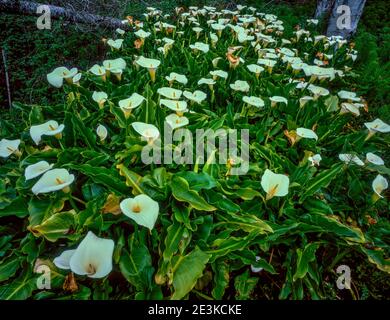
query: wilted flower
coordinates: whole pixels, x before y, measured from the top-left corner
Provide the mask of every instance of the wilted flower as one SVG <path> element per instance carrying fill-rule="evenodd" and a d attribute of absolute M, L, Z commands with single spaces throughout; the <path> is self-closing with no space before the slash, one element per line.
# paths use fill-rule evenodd
<path fill-rule="evenodd" d="M 133 198 L 128 198 L 124 200 L 120 203 L 120 207 L 123 213 L 127 216 L 133 220 L 139 225 L 144 226 L 151 230 L 153 229 L 159 213 L 159 204 L 151 198 L 145 194 L 141 194 Z"/>
<path fill-rule="evenodd" d="M 21 153 L 18 148 L 19 148 L 20 142 L 21 142 L 20 139 L 12 140 L 5 139 L 1 139 L 0 142 L 0 157 L 6 158 L 13 154 L 14 154 L 20 157 Z"/>
<path fill-rule="evenodd" d="M 75 178 L 73 174 L 69 174 L 69 172 L 65 169 L 53 169 L 43 174 L 43 175 L 36 183 L 32 188 L 32 192 L 36 195 L 42 193 L 46 193 L 63 189 L 64 193 L 69 191 L 69 185 L 73 182 Z"/>
<path fill-rule="evenodd" d="M 57 257 L 53 261 L 56 266 L 61 269 L 69 269 L 76 274 L 81 275 L 86 275 L 91 278 L 102 278 L 108 275 L 112 270 L 112 259 L 114 248 L 114 241 L 110 239 L 106 239 L 100 238 L 90 231 L 89 231 L 85 238 L 83 239 L 75 250 L 67 250 Z"/>
<path fill-rule="evenodd" d="M 54 164 L 50 164 L 46 161 L 40 161 L 36 163 L 28 166 L 27 166 L 25 170 L 25 179 L 28 180 L 35 178 L 41 175 L 52 168 Z"/>
<path fill-rule="evenodd" d="M 35 144 L 38 145 L 40 142 L 43 135 L 51 136 L 55 136 L 58 140 L 62 137 L 62 132 L 66 126 L 62 125 L 64 124 L 58 125 L 58 121 L 50 120 L 45 123 L 44 124 L 31 126 L 30 131 L 30 135 Z"/>
<path fill-rule="evenodd" d="M 266 196 L 266 200 L 269 200 L 275 196 L 279 197 L 286 196 L 288 193 L 289 184 L 289 180 L 288 176 L 281 174 L 276 174 L 271 171 L 268 169 L 266 169 L 261 179 L 261 185 L 263 189 L 267 194 Z"/>

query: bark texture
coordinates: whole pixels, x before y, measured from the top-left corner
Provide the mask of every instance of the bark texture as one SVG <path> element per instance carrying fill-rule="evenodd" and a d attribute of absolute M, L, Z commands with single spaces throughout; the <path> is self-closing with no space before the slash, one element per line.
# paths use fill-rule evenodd
<path fill-rule="evenodd" d="M 51 18 L 54 19 L 62 18 L 68 21 L 75 23 L 82 23 L 101 27 L 112 28 L 119 28 L 126 29 L 126 26 L 121 23 L 121 20 L 115 18 L 96 15 L 85 12 L 80 12 L 73 10 L 51 5 L 47 5 L 50 8 Z M 4 12 L 11 13 L 38 16 L 37 11 L 38 7 L 45 4 L 28 1 L 0 0 L 0 12 Z"/>

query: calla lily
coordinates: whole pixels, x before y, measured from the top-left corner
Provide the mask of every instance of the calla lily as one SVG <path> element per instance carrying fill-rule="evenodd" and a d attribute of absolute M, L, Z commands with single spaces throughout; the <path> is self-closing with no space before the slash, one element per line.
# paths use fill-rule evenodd
<path fill-rule="evenodd" d="M 381 175 L 377 175 L 377 176 L 372 183 L 372 187 L 375 193 L 381 198 L 383 198 L 383 196 L 381 194 L 382 192 L 388 188 L 388 181 Z"/>
<path fill-rule="evenodd" d="M 124 200 L 120 203 L 120 207 L 123 213 L 127 216 L 133 220 L 139 225 L 144 226 L 151 230 L 153 229 L 159 213 L 159 204 L 151 198 L 145 194 L 141 194 L 133 198 L 129 198 Z"/>
<path fill-rule="evenodd" d="M 125 30 L 121 29 L 122 28 L 117 28 L 116 31 L 118 34 L 123 36 L 125 34 Z"/>
<path fill-rule="evenodd" d="M 68 186 L 73 182 L 75 178 L 73 174 L 69 174 L 69 172 L 65 169 L 53 169 L 43 174 L 43 175 L 36 183 L 32 188 L 32 192 L 36 195 L 42 193 L 46 193 L 63 189 L 64 192 L 68 192 L 69 190 Z"/>
<path fill-rule="evenodd" d="M 72 78 L 78 73 L 78 69 L 77 68 L 73 68 L 69 70 L 65 67 L 59 67 L 47 75 L 47 79 L 50 84 L 55 87 L 58 88 L 62 87 L 64 78 L 69 84 L 73 84 Z"/>
<path fill-rule="evenodd" d="M 145 98 L 137 93 L 133 93 L 129 98 L 122 100 L 118 101 L 120 102 L 118 103 L 120 108 L 124 113 L 126 117 L 127 118 L 128 118 L 132 111 L 134 109 L 141 105 L 144 100 L 146 100 Z"/>
<path fill-rule="evenodd" d="M 214 80 L 210 78 L 202 78 L 198 81 L 198 85 L 207 84 L 209 86 L 210 90 L 213 90 L 213 85 L 216 83 L 215 80 Z"/>
<path fill-rule="evenodd" d="M 176 114 L 171 114 L 165 118 L 165 121 L 169 124 L 172 129 L 175 129 L 188 125 L 189 121 L 185 116 L 179 116 Z"/>
<path fill-rule="evenodd" d="M 62 136 L 62 132 L 66 126 L 62 125 L 64 124 L 58 125 L 57 121 L 51 120 L 44 123 L 45 124 L 31 126 L 30 131 L 30 135 L 35 144 L 38 145 L 40 142 L 43 135 L 51 136 L 55 136 L 59 140 Z"/>
<path fill-rule="evenodd" d="M 137 133 L 138 133 L 150 143 L 157 139 L 159 137 L 160 133 L 158 129 L 158 128 L 153 125 L 141 122 L 134 122 L 133 121 L 132 126 Z"/>
<path fill-rule="evenodd" d="M 93 74 L 97 76 L 100 76 L 104 82 L 106 79 L 106 70 L 105 68 L 100 66 L 96 64 L 91 68 L 88 70 Z"/>
<path fill-rule="evenodd" d="M 347 164 L 350 164 L 352 162 L 360 166 L 364 166 L 364 162 L 357 157 L 356 155 L 350 154 L 339 154 L 339 159 Z"/>
<path fill-rule="evenodd" d="M 318 137 L 316 133 L 312 130 L 304 128 L 297 128 L 296 131 L 297 135 L 302 138 L 306 138 L 318 140 Z"/>
<path fill-rule="evenodd" d="M 191 44 L 189 47 L 192 49 L 197 52 L 198 51 L 203 51 L 201 52 L 206 53 L 208 52 L 210 48 L 208 44 L 203 43 L 199 42 L 194 43 L 196 44 Z"/>
<path fill-rule="evenodd" d="M 201 104 L 207 97 L 206 93 L 203 92 L 199 90 L 197 90 L 192 93 L 188 91 L 184 91 L 183 94 L 186 98 L 199 104 Z"/>
<path fill-rule="evenodd" d="M 79 83 L 82 77 L 82 74 L 81 73 L 77 73 L 72 79 L 73 84 L 78 85 L 79 85 Z"/>
<path fill-rule="evenodd" d="M 219 77 L 222 78 L 227 79 L 228 75 L 229 74 L 225 71 L 221 70 L 213 70 L 215 71 L 210 71 L 210 74 L 213 76 L 213 80 L 215 80 Z"/>
<path fill-rule="evenodd" d="M 20 157 L 21 153 L 18 149 L 21 141 L 20 139 L 12 140 L 5 139 L 1 139 L 0 142 L 0 157 L 7 158 L 11 155 L 14 154 Z"/>
<path fill-rule="evenodd" d="M 161 99 L 160 102 L 160 104 L 165 106 L 174 111 L 180 116 L 187 110 L 187 102 L 185 101 L 171 100 L 165 99 Z"/>
<path fill-rule="evenodd" d="M 301 108 L 304 107 L 307 102 L 313 100 L 313 97 L 309 96 L 303 96 L 305 97 L 301 97 L 299 101 L 300 102 L 300 106 Z"/>
<path fill-rule="evenodd" d="M 268 70 L 269 73 L 272 73 L 273 67 L 276 65 L 277 61 L 269 59 L 258 59 L 257 64 L 266 66 Z"/>
<path fill-rule="evenodd" d="M 251 64 L 247 66 L 248 70 L 253 73 L 255 73 L 257 78 L 259 78 L 261 72 L 264 71 L 264 68 L 256 64 Z"/>
<path fill-rule="evenodd" d="M 288 193 L 289 184 L 289 180 L 288 176 L 281 174 L 276 174 L 271 171 L 268 169 L 266 169 L 261 179 L 261 185 L 263 189 L 267 194 L 266 196 L 266 200 L 269 200 L 275 196 L 280 197 L 286 196 Z"/>
<path fill-rule="evenodd" d="M 314 155 L 309 157 L 308 159 L 311 163 L 311 166 L 319 166 L 320 164 L 320 160 L 321 162 L 322 158 L 320 154 L 316 154 Z"/>
<path fill-rule="evenodd" d="M 97 102 L 100 109 L 101 109 L 105 106 L 104 105 L 108 98 L 108 95 L 104 92 L 97 92 L 95 90 L 92 96 L 92 99 L 96 102 Z"/>
<path fill-rule="evenodd" d="M 366 154 L 366 161 L 376 165 L 384 165 L 384 160 L 380 157 L 376 155 L 373 153 L 370 152 Z"/>
<path fill-rule="evenodd" d="M 147 32 L 141 29 L 140 29 L 134 33 L 136 36 L 142 39 L 145 39 L 151 35 L 151 33 L 149 32 Z"/>
<path fill-rule="evenodd" d="M 223 58 L 219 57 L 216 57 L 218 58 L 214 58 L 212 61 L 213 67 L 216 68 L 217 68 L 218 62 Z"/>
<path fill-rule="evenodd" d="M 89 231 L 85 238 L 83 239 L 75 250 L 65 250 L 60 256 L 55 258 L 53 262 L 58 268 L 65 269 L 69 269 L 76 274 L 81 275 L 86 275 L 91 278 L 102 278 L 108 275 L 112 270 L 112 259 L 114 248 L 114 241 L 110 239 L 106 239 L 100 238 L 90 231 Z"/>
<path fill-rule="evenodd" d="M 342 104 L 341 102 L 340 114 L 351 113 L 356 116 L 359 116 L 360 114 L 359 107 L 354 104 L 350 103 L 343 102 Z"/>
<path fill-rule="evenodd" d="M 171 99 L 175 100 L 180 99 L 181 95 L 182 95 L 182 91 L 180 90 L 167 87 L 162 87 L 164 88 L 159 88 L 157 91 L 157 93 L 169 99 Z"/>
<path fill-rule="evenodd" d="M 174 81 L 176 81 L 182 84 L 186 85 L 188 82 L 187 76 L 183 75 L 173 72 L 171 72 L 169 76 L 166 76 L 166 80 L 168 80 L 171 85 Z"/>
<path fill-rule="evenodd" d="M 147 68 L 151 77 L 152 82 L 156 81 L 155 80 L 155 74 L 156 70 L 160 64 L 161 63 L 159 60 L 147 58 L 140 56 L 136 61 L 137 64 L 142 67 Z"/>
<path fill-rule="evenodd" d="M 370 138 L 373 135 L 377 132 L 386 133 L 390 132 L 390 125 L 389 125 L 385 123 L 382 120 L 378 119 L 373 120 L 375 121 L 364 123 L 364 125 L 368 128 L 369 132 L 369 133 L 366 139 Z"/>
<path fill-rule="evenodd" d="M 98 136 L 99 137 L 101 142 L 102 142 L 107 138 L 108 132 L 105 126 L 101 125 L 99 125 L 96 130 L 96 132 Z"/>
<path fill-rule="evenodd" d="M 210 33 L 210 39 L 213 47 L 215 48 L 216 44 L 218 41 L 219 40 L 217 35 L 211 32 Z"/>
<path fill-rule="evenodd" d="M 362 100 L 358 97 L 357 97 L 355 92 L 351 92 L 343 90 L 342 90 L 338 92 L 338 97 L 339 95 L 340 99 L 349 100 L 349 101 L 358 102 Z"/>
<path fill-rule="evenodd" d="M 236 80 L 233 84 L 230 84 L 230 87 L 234 90 L 236 91 L 247 92 L 249 91 L 250 87 L 248 83 L 248 82 L 240 80 Z"/>
<path fill-rule="evenodd" d="M 109 39 L 107 42 L 107 43 L 112 49 L 116 49 L 117 50 L 121 49 L 124 40 L 122 39 L 112 40 L 114 39 Z"/>
<path fill-rule="evenodd" d="M 271 107 L 275 107 L 277 103 L 283 103 L 287 105 L 288 104 L 288 100 L 286 98 L 279 96 L 274 96 L 269 98 L 271 102 Z"/>
<path fill-rule="evenodd" d="M 25 170 L 25 179 L 28 180 L 35 178 L 41 175 L 46 172 L 52 168 L 54 164 L 50 164 L 46 161 L 40 161 L 36 163 L 28 166 L 27 166 Z"/>
<path fill-rule="evenodd" d="M 310 84 L 308 87 L 308 90 L 312 92 L 314 95 L 314 100 L 316 100 L 321 96 L 326 96 L 330 94 L 329 90 L 321 87 Z"/>
<path fill-rule="evenodd" d="M 249 105 L 260 108 L 264 106 L 264 101 L 260 98 L 252 96 L 244 96 L 243 99 L 243 101 Z"/>

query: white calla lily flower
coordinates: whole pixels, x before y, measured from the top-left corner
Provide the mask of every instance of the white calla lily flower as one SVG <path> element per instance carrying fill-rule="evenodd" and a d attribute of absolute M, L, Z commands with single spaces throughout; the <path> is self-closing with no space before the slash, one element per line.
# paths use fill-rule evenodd
<path fill-rule="evenodd" d="M 62 131 L 63 131 L 65 127 L 63 124 L 59 125 L 57 121 L 51 120 L 50 120 L 45 123 L 44 124 L 31 126 L 30 131 L 30 135 L 35 144 L 38 145 L 40 142 L 43 135 L 51 136 L 55 136 L 59 140 L 62 136 Z"/>
<path fill-rule="evenodd" d="M 383 133 L 387 133 L 390 132 L 390 125 L 389 125 L 385 123 L 381 120 L 377 118 L 373 121 L 364 123 L 364 124 L 369 131 L 369 133 L 367 137 L 367 139 L 369 138 L 377 132 Z"/>
<path fill-rule="evenodd" d="M 214 70 L 209 72 L 213 76 L 213 80 L 215 80 L 219 77 L 220 78 L 227 79 L 228 75 L 229 74 L 225 71 L 221 70 Z"/>
<path fill-rule="evenodd" d="M 277 103 L 283 103 L 287 105 L 288 104 L 288 100 L 284 97 L 278 96 L 274 96 L 269 98 L 271 102 L 271 106 L 274 107 L 275 107 Z"/>
<path fill-rule="evenodd" d="M 167 79 L 170 83 L 170 84 L 176 81 L 182 84 L 186 85 L 188 82 L 187 76 L 183 75 L 173 72 L 171 72 L 169 76 L 166 76 L 166 81 Z"/>
<path fill-rule="evenodd" d="M 96 132 L 101 142 L 102 142 L 107 138 L 108 132 L 105 126 L 101 125 L 99 125 L 96 130 Z"/>
<path fill-rule="evenodd" d="M 260 107 L 264 107 L 264 102 L 261 98 L 252 96 L 244 96 L 243 99 L 243 101 L 249 105 L 260 108 Z"/>
<path fill-rule="evenodd" d="M 42 177 L 38 180 L 32 188 L 32 192 L 36 195 L 42 193 L 46 193 L 63 189 L 64 192 L 68 192 L 69 190 L 68 186 L 73 182 L 75 178 L 73 174 L 69 174 L 69 172 L 65 169 L 53 169 L 44 173 Z"/>
<path fill-rule="evenodd" d="M 107 42 L 107 43 L 112 49 L 116 49 L 117 50 L 121 49 L 122 46 L 124 41 L 123 39 L 116 39 L 118 40 L 109 39 Z"/>
<path fill-rule="evenodd" d="M 187 109 L 187 102 L 185 101 L 179 100 L 175 100 L 161 99 L 159 104 L 165 106 L 174 111 L 179 115 L 182 115 Z"/>
<path fill-rule="evenodd" d="M 189 47 L 193 50 L 197 52 L 198 51 L 202 51 L 200 52 L 206 53 L 208 52 L 210 48 L 208 44 L 203 43 L 199 42 L 194 43 L 196 44 L 191 44 Z"/>
<path fill-rule="evenodd" d="M 147 69 L 148 69 L 152 82 L 156 81 L 155 80 L 155 76 L 156 70 L 161 63 L 159 60 L 155 59 L 146 58 L 142 56 L 135 61 L 138 65 Z"/>
<path fill-rule="evenodd" d="M 151 35 L 151 33 L 143 30 L 141 29 L 138 30 L 134 33 L 138 38 L 145 39 Z"/>
<path fill-rule="evenodd" d="M 362 166 L 364 166 L 364 162 L 357 157 L 356 155 L 352 154 L 339 154 L 339 159 L 347 164 L 354 163 L 357 165 Z"/>
<path fill-rule="evenodd" d="M 108 275 L 113 270 L 112 262 L 114 247 L 114 241 L 110 239 L 105 239 L 97 237 L 93 232 L 89 231 L 85 238 L 83 239 L 75 250 L 65 250 L 60 256 L 55 258 L 53 262 L 58 268 L 65 269 L 69 269 L 77 275 L 86 275 L 91 278 L 102 278 Z"/>
<path fill-rule="evenodd" d="M 18 156 L 22 155 L 20 154 L 22 153 L 18 150 L 21 141 L 20 139 L 10 140 L 4 138 L 0 140 L 0 157 L 7 158 L 11 155 L 14 154 Z"/>
<path fill-rule="evenodd" d="M 139 225 L 146 227 L 150 230 L 152 230 L 158 217 L 159 211 L 159 204 L 151 198 L 145 194 L 141 194 L 133 198 L 129 198 L 124 200 L 120 203 L 120 207 L 123 213 L 127 216 L 133 220 Z"/>
<path fill-rule="evenodd" d="M 256 77 L 258 78 L 260 75 L 262 71 L 263 73 L 264 69 L 264 68 L 256 64 L 249 64 L 251 65 L 247 65 L 248 70 L 253 73 L 255 73 Z"/>
<path fill-rule="evenodd" d="M 285 175 L 281 174 L 276 174 L 271 171 L 272 170 L 266 169 L 261 179 L 261 185 L 263 189 L 266 193 L 266 200 L 269 200 L 275 196 L 280 197 L 286 196 L 288 194 L 289 182 L 289 177 Z"/>
<path fill-rule="evenodd" d="M 322 158 L 320 154 L 316 154 L 314 155 L 309 157 L 308 159 L 311 163 L 311 166 L 319 166 L 320 164 L 320 160 L 321 162 Z"/>
<path fill-rule="evenodd" d="M 146 99 L 141 95 L 137 93 L 133 93 L 130 97 L 126 99 L 120 100 L 118 104 L 120 108 L 124 113 L 127 119 L 130 114 L 131 114 L 132 110 L 140 106 Z"/>
<path fill-rule="evenodd" d="M 104 105 L 108 98 L 108 97 L 107 93 L 100 91 L 102 92 L 98 92 L 94 91 L 92 97 L 93 100 L 98 103 L 99 108 L 102 109 Z"/>
<path fill-rule="evenodd" d="M 141 122 L 134 122 L 131 124 L 135 131 L 138 133 L 150 143 L 157 139 L 159 137 L 160 133 L 157 127 L 151 124 L 149 124 Z"/>
<path fill-rule="evenodd" d="M 25 170 L 25 180 L 29 180 L 37 177 L 41 175 L 51 169 L 54 165 L 55 164 L 50 164 L 46 161 L 40 161 L 36 163 L 28 166 L 27 166 Z"/>
<path fill-rule="evenodd" d="M 176 114 L 171 114 L 165 118 L 165 120 L 169 125 L 172 129 L 176 129 L 187 125 L 189 124 L 189 119 L 184 116 L 180 116 Z"/>
<path fill-rule="evenodd" d="M 192 93 L 188 91 L 184 91 L 183 94 L 188 100 L 193 101 L 199 104 L 200 104 L 207 98 L 207 94 L 202 91 L 198 90 L 197 90 Z"/>
<path fill-rule="evenodd" d="M 247 92 L 250 90 L 250 86 L 249 86 L 248 82 L 240 80 L 236 80 L 233 84 L 230 84 L 230 87 L 234 90 L 236 91 Z"/>
<path fill-rule="evenodd" d="M 94 66 L 89 69 L 89 73 L 90 72 L 95 75 L 101 77 L 104 82 L 106 79 L 106 69 L 103 67 L 96 64 Z"/>
<path fill-rule="evenodd" d="M 72 84 L 73 83 L 72 78 L 78 73 L 78 69 L 77 68 L 73 68 L 70 70 L 65 67 L 59 67 L 55 69 L 51 72 L 52 73 L 47 74 L 47 79 L 50 84 L 55 87 L 58 88 L 62 87 L 64 79 L 70 84 Z"/>
<path fill-rule="evenodd" d="M 168 87 L 162 87 L 157 90 L 157 93 L 169 99 L 175 100 L 180 99 L 181 95 L 182 95 L 182 91 L 180 90 Z"/>
<path fill-rule="evenodd" d="M 378 174 L 376 178 L 374 179 L 372 183 L 372 187 L 375 193 L 381 198 L 383 198 L 383 196 L 381 194 L 382 192 L 388 188 L 388 183 L 387 179 L 382 176 L 383 175 Z"/>
<path fill-rule="evenodd" d="M 366 161 L 376 165 L 384 165 L 384 160 L 380 157 L 376 155 L 373 153 L 370 152 L 366 154 Z"/>
<path fill-rule="evenodd" d="M 296 131 L 297 135 L 302 138 L 306 138 L 318 140 L 318 136 L 317 135 L 313 130 L 304 128 L 297 128 Z"/>

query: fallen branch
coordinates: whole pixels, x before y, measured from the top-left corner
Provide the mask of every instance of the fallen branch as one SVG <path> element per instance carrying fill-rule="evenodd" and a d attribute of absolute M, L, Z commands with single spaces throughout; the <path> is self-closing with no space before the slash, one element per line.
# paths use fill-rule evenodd
<path fill-rule="evenodd" d="M 68 21 L 75 23 L 82 23 L 86 24 L 100 26 L 98 27 L 119 28 L 126 29 L 126 25 L 123 25 L 120 19 L 115 18 L 96 15 L 91 14 L 86 12 L 78 12 L 73 10 L 51 5 L 48 5 L 50 12 L 51 18 L 56 19 L 62 18 Z M 37 16 L 37 7 L 45 5 L 39 3 L 28 1 L 0 0 L 0 12 L 4 12 L 16 14 L 30 15 Z"/>

